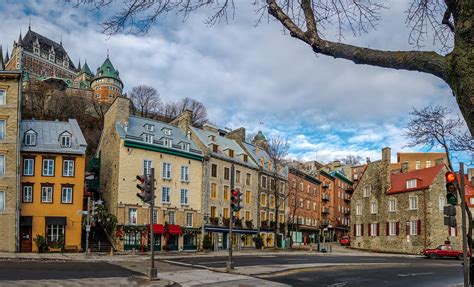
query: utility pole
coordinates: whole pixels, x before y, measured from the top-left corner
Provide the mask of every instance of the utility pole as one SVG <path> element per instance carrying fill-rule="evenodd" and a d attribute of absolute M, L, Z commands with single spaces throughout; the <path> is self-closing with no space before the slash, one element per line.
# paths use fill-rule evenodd
<path fill-rule="evenodd" d="M 150 279 L 155 279 L 157 276 L 157 270 L 155 266 L 154 257 L 154 218 L 155 194 L 155 169 L 151 167 L 151 173 L 148 178 L 149 182 L 148 186 L 151 199 L 150 200 L 150 240 L 151 262 L 151 267 L 149 271 L 149 275 Z"/>
<path fill-rule="evenodd" d="M 226 271 L 229 272 L 235 268 L 233 268 L 232 259 L 232 251 L 233 245 L 232 234 L 233 218 L 234 212 L 230 205 L 229 206 L 230 211 L 229 230 L 229 247 L 228 245 L 229 251 L 229 256 L 228 261 L 226 265 Z M 235 169 L 234 162 L 233 164 L 232 162 L 230 174 L 231 172 L 230 178 L 231 182 L 230 183 L 230 190 L 233 191 L 235 186 L 234 184 L 235 174 Z"/>
<path fill-rule="evenodd" d="M 87 258 L 89 254 L 89 243 L 90 229 L 90 225 L 91 207 L 90 209 L 91 203 L 91 199 L 92 198 L 88 197 L 87 202 L 87 208 L 86 227 L 86 238 L 85 253 L 85 257 Z"/>
<path fill-rule="evenodd" d="M 467 243 L 466 220 L 466 212 L 465 208 L 466 208 L 464 184 L 464 163 L 460 161 L 460 184 L 459 189 L 461 200 L 461 204 L 462 226 L 462 233 L 463 255 L 463 264 L 464 282 L 464 286 L 467 287 L 469 286 L 469 268 L 467 252 Z"/>

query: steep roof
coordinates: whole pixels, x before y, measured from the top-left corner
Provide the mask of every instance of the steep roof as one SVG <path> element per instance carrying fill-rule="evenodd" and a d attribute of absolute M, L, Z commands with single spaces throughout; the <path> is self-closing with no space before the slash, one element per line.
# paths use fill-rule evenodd
<path fill-rule="evenodd" d="M 82 73 L 80 74 L 85 73 L 89 75 L 94 76 L 94 75 L 91 71 L 87 63 L 87 60 L 84 65 L 82 67 L 80 73 Z"/>
<path fill-rule="evenodd" d="M 277 168 L 274 163 L 271 164 L 272 168 L 272 171 L 269 171 L 269 167 L 272 160 L 270 156 L 265 149 L 264 149 L 253 144 L 246 142 L 242 142 L 243 146 L 246 151 L 256 163 L 256 164 L 264 170 L 270 172 L 275 172 Z M 284 166 L 279 172 L 279 176 L 283 177 L 284 178 L 288 178 L 288 174 L 289 170 L 287 166 Z M 263 159 L 263 166 L 261 163 L 261 159 Z M 258 150 L 258 155 L 257 152 L 257 148 Z"/>
<path fill-rule="evenodd" d="M 402 173 L 390 174 L 390 187 L 387 192 L 387 194 L 391 194 L 421 190 L 429 188 L 441 171 L 445 166 L 444 164 L 440 164 L 433 167 Z M 406 182 L 412 179 L 417 179 L 417 186 L 414 188 L 406 188 Z"/>
<path fill-rule="evenodd" d="M 119 75 L 119 71 L 115 69 L 112 63 L 109 58 L 110 57 L 107 57 L 103 64 L 97 70 L 96 77 L 93 79 L 97 79 L 104 78 L 106 77 L 115 79 L 121 82 Z"/>
<path fill-rule="evenodd" d="M 85 154 L 87 145 L 86 141 L 79 126 L 77 121 L 74 119 L 69 119 L 67 122 L 57 121 L 27 120 L 22 120 L 20 126 L 21 152 L 46 152 L 55 153 L 78 154 Z M 33 146 L 27 146 L 24 141 L 25 133 L 31 130 L 36 133 L 36 144 Z M 71 134 L 71 147 L 62 147 L 60 143 L 60 135 L 65 132 Z"/>
<path fill-rule="evenodd" d="M 345 181 L 347 183 L 352 185 L 354 183 L 349 179 L 343 174 L 344 173 L 338 170 L 335 170 L 337 171 L 333 171 L 329 173 L 334 177 L 336 177 L 340 179 L 341 180 Z"/>
<path fill-rule="evenodd" d="M 257 135 L 254 137 L 254 140 L 266 140 L 265 136 L 263 135 L 262 131 L 258 131 Z"/>

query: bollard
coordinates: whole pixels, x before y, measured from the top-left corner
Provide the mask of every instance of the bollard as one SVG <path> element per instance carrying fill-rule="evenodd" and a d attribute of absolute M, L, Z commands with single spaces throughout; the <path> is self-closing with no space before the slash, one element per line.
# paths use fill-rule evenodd
<path fill-rule="evenodd" d="M 136 251 L 135 248 L 132 248 L 132 255 L 135 256 L 136 255 Z"/>
<path fill-rule="evenodd" d="M 332 253 L 332 245 L 329 245 L 329 253 Z"/>
<path fill-rule="evenodd" d="M 91 253 L 91 248 L 88 248 L 87 253 L 89 256 Z"/>
<path fill-rule="evenodd" d="M 110 249 L 109 255 L 112 256 L 114 255 L 114 251 L 112 246 Z"/>

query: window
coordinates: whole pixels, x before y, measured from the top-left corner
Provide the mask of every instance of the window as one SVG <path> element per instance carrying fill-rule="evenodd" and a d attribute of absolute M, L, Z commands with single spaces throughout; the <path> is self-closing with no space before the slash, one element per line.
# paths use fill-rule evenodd
<path fill-rule="evenodd" d="M 275 208 L 275 197 L 272 195 L 269 196 L 270 202 L 270 208 Z"/>
<path fill-rule="evenodd" d="M 234 157 L 234 150 L 230 149 L 229 148 L 228 153 L 229 157 Z"/>
<path fill-rule="evenodd" d="M 261 221 L 266 221 L 266 212 L 265 211 L 261 211 L 260 215 L 261 219 Z"/>
<path fill-rule="evenodd" d="M 431 160 L 427 160 L 426 162 L 426 166 L 424 167 L 429 168 L 433 165 L 432 164 Z"/>
<path fill-rule="evenodd" d="M 172 147 L 172 140 L 168 138 L 163 138 L 163 145 L 167 147 Z"/>
<path fill-rule="evenodd" d="M 153 132 L 154 130 L 154 126 L 150 124 L 145 124 L 145 129 L 150 132 Z"/>
<path fill-rule="evenodd" d="M 43 159 L 43 171 L 42 175 L 45 176 L 54 176 L 54 159 Z"/>
<path fill-rule="evenodd" d="M 300 184 L 300 191 L 303 192 L 304 190 L 304 186 L 302 181 Z"/>
<path fill-rule="evenodd" d="M 412 220 L 409 225 L 410 227 L 410 234 L 408 235 L 418 235 L 418 221 L 414 220 Z"/>
<path fill-rule="evenodd" d="M 211 176 L 213 177 L 217 177 L 217 166 L 216 164 L 212 164 L 211 167 Z"/>
<path fill-rule="evenodd" d="M 230 169 L 228 167 L 224 167 L 224 172 L 223 177 L 224 175 L 224 180 L 229 180 L 230 178 Z"/>
<path fill-rule="evenodd" d="M 455 227 L 449 227 L 449 236 L 457 236 L 457 231 Z"/>
<path fill-rule="evenodd" d="M 445 202 L 446 201 L 445 197 L 441 197 L 440 195 L 439 200 L 439 210 L 442 211 L 444 210 Z M 474 198 L 470 198 L 470 203 L 472 204 Z"/>
<path fill-rule="evenodd" d="M 396 233 L 396 222 L 389 222 L 389 234 L 387 235 L 392 236 L 398 235 Z"/>
<path fill-rule="evenodd" d="M 191 213 L 186 213 L 186 226 L 188 227 L 192 227 L 193 225 L 193 214 Z"/>
<path fill-rule="evenodd" d="M 0 105 L 5 105 L 6 103 L 6 90 L 0 89 Z"/>
<path fill-rule="evenodd" d="M 246 176 L 246 185 L 250 185 L 251 183 L 251 174 L 247 173 Z"/>
<path fill-rule="evenodd" d="M 370 226 L 370 236 L 377 236 L 378 230 L 378 224 L 376 223 L 371 223 Z"/>
<path fill-rule="evenodd" d="M 246 204 L 250 204 L 251 200 L 251 192 L 250 190 L 246 190 L 245 198 L 245 202 Z"/>
<path fill-rule="evenodd" d="M 153 135 L 149 134 L 144 133 L 146 134 L 142 135 L 144 136 L 144 141 L 147 143 L 152 144 L 153 142 Z"/>
<path fill-rule="evenodd" d="M 67 134 L 63 134 L 60 138 L 60 142 L 61 146 L 66 148 L 71 147 L 71 135 L 66 133 Z"/>
<path fill-rule="evenodd" d="M 213 199 L 217 198 L 217 184 L 215 183 L 211 183 L 211 198 L 215 198 Z"/>
<path fill-rule="evenodd" d="M 229 191 L 230 187 L 228 186 L 224 186 L 224 195 L 223 193 L 224 200 L 229 200 L 229 196 L 230 192 Z"/>
<path fill-rule="evenodd" d="M 163 131 L 165 135 L 171 135 L 171 129 L 165 128 L 164 127 Z"/>
<path fill-rule="evenodd" d="M 60 241 L 64 236 L 64 226 L 62 225 L 47 225 L 47 236 L 46 240 L 49 242 Z"/>
<path fill-rule="evenodd" d="M 212 146 L 212 150 L 214 153 L 218 153 L 218 145 L 214 144 Z"/>
<path fill-rule="evenodd" d="M 243 157 L 244 162 L 248 162 L 248 155 L 244 154 Z"/>
<path fill-rule="evenodd" d="M 181 189 L 181 205 L 188 205 L 188 189 Z"/>
<path fill-rule="evenodd" d="M 406 183 L 406 187 L 407 189 L 414 188 L 417 186 L 417 184 L 416 186 L 417 180 L 415 179 L 409 179 L 411 180 L 407 180 Z"/>
<path fill-rule="evenodd" d="M 210 211 L 211 217 L 216 217 L 216 207 L 215 206 L 211 206 L 211 213 Z"/>
<path fill-rule="evenodd" d="M 163 166 L 162 175 L 163 179 L 171 179 L 171 163 L 163 163 L 162 166 Z"/>
<path fill-rule="evenodd" d="M 311 201 L 307 200 L 307 205 L 306 203 L 307 207 L 306 205 L 307 210 L 310 210 L 310 202 Z"/>
<path fill-rule="evenodd" d="M 6 129 L 6 121 L 4 120 L 0 120 L 0 140 L 4 140 L 5 139 Z"/>
<path fill-rule="evenodd" d="M 53 201 L 53 187 L 51 186 L 42 186 L 41 193 L 41 202 L 44 203 L 52 203 Z"/>
<path fill-rule="evenodd" d="M 23 175 L 27 176 L 31 176 L 34 175 L 34 159 L 30 158 L 26 159 L 24 159 L 23 166 Z"/>
<path fill-rule="evenodd" d="M 229 208 L 223 208 L 223 218 L 229 218 Z"/>
<path fill-rule="evenodd" d="M 302 198 L 300 198 L 300 203 L 299 204 L 300 208 L 303 208 L 304 206 L 304 202 Z"/>
<path fill-rule="evenodd" d="M 237 170 L 236 169 L 235 178 L 236 176 L 235 181 L 236 183 L 240 183 L 241 181 L 241 171 Z"/>
<path fill-rule="evenodd" d="M 376 214 L 377 212 L 377 202 L 371 202 L 371 214 Z"/>
<path fill-rule="evenodd" d="M 416 210 L 417 208 L 417 197 L 415 196 L 411 196 L 413 197 L 409 197 L 409 209 L 412 210 Z"/>
<path fill-rule="evenodd" d="M 371 186 L 366 186 L 364 189 L 364 197 L 370 197 L 371 193 Z"/>
<path fill-rule="evenodd" d="M 262 193 L 261 196 L 261 204 L 262 206 L 266 206 L 267 204 L 267 199 L 266 194 Z"/>
<path fill-rule="evenodd" d="M 5 173 L 5 155 L 0 155 L 0 176 L 3 176 Z"/>
<path fill-rule="evenodd" d="M 67 176 L 71 177 L 74 176 L 74 160 L 63 160 L 63 176 Z"/>
<path fill-rule="evenodd" d="M 61 202 L 64 203 L 72 203 L 73 201 L 73 188 L 71 187 L 62 187 L 61 198 Z"/>
<path fill-rule="evenodd" d="M 471 197 L 469 201 L 470 201 L 470 204 L 474 205 L 474 197 Z"/>
<path fill-rule="evenodd" d="M 175 212 L 173 211 L 169 211 L 169 224 L 173 224 L 174 226 L 175 222 Z"/>
<path fill-rule="evenodd" d="M 162 203 L 166 203 L 169 204 L 170 202 L 170 188 L 168 187 L 162 187 Z"/>
<path fill-rule="evenodd" d="M 362 215 L 362 206 L 360 203 L 356 205 L 356 215 Z"/>
<path fill-rule="evenodd" d="M 144 174 L 147 175 L 151 175 L 152 161 L 150 160 L 144 160 L 143 162 Z"/>
<path fill-rule="evenodd" d="M 395 212 L 396 210 L 396 200 L 394 199 L 390 199 L 388 203 L 389 203 L 389 212 Z"/>
<path fill-rule="evenodd" d="M 34 131 L 30 130 L 25 133 L 25 140 L 24 138 L 25 145 L 30 146 L 35 146 L 36 144 L 36 133 Z"/>
<path fill-rule="evenodd" d="M 362 236 L 362 225 L 360 224 L 356 224 L 355 236 L 358 236 L 356 237 Z"/>
<path fill-rule="evenodd" d="M 245 219 L 246 221 L 250 221 L 251 220 L 251 216 L 250 211 L 245 211 Z"/>
<path fill-rule="evenodd" d="M 261 187 L 263 188 L 267 188 L 267 180 L 266 176 L 262 176 L 261 179 Z"/>
<path fill-rule="evenodd" d="M 33 202 L 33 186 L 29 185 L 25 185 L 23 186 L 22 201 L 25 202 Z"/>
<path fill-rule="evenodd" d="M 316 211 L 317 211 L 317 206 L 316 202 L 313 202 L 313 210 Z"/>
<path fill-rule="evenodd" d="M 189 180 L 189 167 L 187 166 L 182 166 L 181 169 L 181 181 L 186 182 L 190 181 Z"/>
<path fill-rule="evenodd" d="M 421 162 L 418 160 L 417 160 L 415 165 L 415 169 L 418 170 L 421 168 Z"/>
<path fill-rule="evenodd" d="M 182 145 L 182 149 L 188 152 L 190 151 L 190 144 L 185 142 L 183 142 Z"/>
<path fill-rule="evenodd" d="M 153 221 L 156 225 L 158 222 L 158 211 L 159 210 L 155 209 L 153 211 Z"/>

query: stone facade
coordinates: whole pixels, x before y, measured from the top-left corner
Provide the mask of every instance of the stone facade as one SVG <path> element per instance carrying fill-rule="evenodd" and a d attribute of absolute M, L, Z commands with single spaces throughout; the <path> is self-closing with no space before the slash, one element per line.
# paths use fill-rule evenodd
<path fill-rule="evenodd" d="M 0 119 L 2 126 L 0 129 L 0 210 L 0 225 L 2 229 L 0 233 L 0 252 L 13 252 L 18 251 L 18 244 L 19 204 L 18 200 L 19 184 L 19 121 L 21 117 L 20 113 L 21 91 L 21 73 L 18 71 L 0 71 Z"/>

